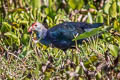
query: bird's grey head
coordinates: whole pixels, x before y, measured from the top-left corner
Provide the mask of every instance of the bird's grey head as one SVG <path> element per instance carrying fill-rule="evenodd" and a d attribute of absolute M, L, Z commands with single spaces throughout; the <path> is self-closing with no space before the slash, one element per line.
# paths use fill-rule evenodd
<path fill-rule="evenodd" d="M 28 30 L 28 32 L 32 32 L 33 31 L 37 32 L 37 37 L 42 38 L 46 36 L 47 29 L 44 27 L 44 25 L 38 22 L 33 23 L 32 25 Z"/>

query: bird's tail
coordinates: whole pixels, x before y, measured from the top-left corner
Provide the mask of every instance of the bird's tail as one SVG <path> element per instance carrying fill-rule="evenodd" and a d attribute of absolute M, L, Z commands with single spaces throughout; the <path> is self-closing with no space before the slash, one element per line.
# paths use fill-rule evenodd
<path fill-rule="evenodd" d="M 84 29 L 87 33 L 88 32 L 94 29 L 95 28 L 97 28 L 103 25 L 105 23 L 94 23 L 89 25 L 91 25 L 91 26 Z"/>
<path fill-rule="evenodd" d="M 92 25 L 91 28 L 97 28 L 103 25 L 105 23 L 92 23 L 94 24 L 90 24 Z"/>

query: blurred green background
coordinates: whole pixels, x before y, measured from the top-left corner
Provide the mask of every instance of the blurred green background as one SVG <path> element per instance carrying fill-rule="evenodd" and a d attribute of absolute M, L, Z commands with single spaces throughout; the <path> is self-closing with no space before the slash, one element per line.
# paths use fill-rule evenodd
<path fill-rule="evenodd" d="M 46 80 L 50 80 L 48 79 L 55 80 L 89 80 L 93 79 L 94 80 L 104 80 L 109 79 L 116 80 L 120 79 L 120 67 L 119 63 L 120 51 L 120 0 L 0 0 L 0 79 L 3 80 L 5 79 L 10 80 L 41 80 L 39 79 Z M 36 21 L 38 21 L 44 24 L 50 28 L 59 23 L 72 21 L 75 22 L 100 23 L 104 23 L 104 28 L 110 28 L 106 30 L 103 30 L 101 36 L 103 38 L 99 38 L 96 36 L 88 39 L 88 42 L 83 42 L 82 46 L 77 44 L 78 50 L 67 50 L 67 54 L 64 54 L 64 52 L 58 49 L 54 48 L 47 47 L 39 43 L 37 44 L 33 43 L 31 38 L 32 38 L 30 34 L 28 34 L 27 30 L 31 24 Z M 89 37 L 88 34 L 83 34 L 82 37 Z M 92 35 L 93 35 L 93 32 L 88 33 Z M 94 30 L 94 34 L 98 32 Z M 34 37 L 37 35 L 33 35 Z M 80 35 L 79 38 L 81 38 Z"/>

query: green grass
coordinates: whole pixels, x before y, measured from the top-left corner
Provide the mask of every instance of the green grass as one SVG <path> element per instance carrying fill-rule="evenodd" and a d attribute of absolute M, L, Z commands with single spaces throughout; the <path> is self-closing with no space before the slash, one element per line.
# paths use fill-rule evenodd
<path fill-rule="evenodd" d="M 0 80 L 36 80 L 72 80 L 104 80 L 109 79 L 116 80 L 120 79 L 120 67 L 119 63 L 120 51 L 120 27 L 119 29 L 120 23 L 120 12 L 119 8 L 120 8 L 119 4 L 118 4 L 114 7 L 115 3 L 119 2 L 119 0 L 111 0 L 107 3 L 106 3 L 101 7 L 97 7 L 101 4 L 98 2 L 100 4 L 93 4 L 96 3 L 92 0 L 85 2 L 86 1 L 80 0 L 83 1 L 78 7 L 78 3 L 77 6 L 75 1 L 73 4 L 70 2 L 75 0 L 66 0 L 65 3 L 62 3 L 61 0 L 57 2 L 56 0 L 49 0 L 48 4 L 44 1 L 40 3 L 36 3 L 38 2 L 37 0 L 33 0 L 33 3 L 29 0 L 23 0 L 22 4 L 24 8 L 25 9 L 21 8 L 20 7 L 19 3 L 17 3 L 19 8 L 15 8 L 15 3 L 13 2 L 12 4 L 6 3 L 3 0 L 4 4 L 0 5 L 0 11 L 4 11 L 4 8 L 2 8 L 2 5 L 7 4 L 9 4 L 7 13 L 6 15 L 5 12 L 0 13 L 0 21 L 2 21 L 0 24 Z M 94 23 L 98 22 L 103 23 L 104 21 L 104 25 L 102 28 L 104 31 L 101 32 L 102 38 L 100 38 L 96 35 L 93 34 L 99 33 L 96 29 L 92 32 L 86 33 L 81 36 L 78 37 L 80 38 L 89 37 L 90 35 L 94 35 L 94 37 L 88 38 L 88 41 L 83 41 L 83 43 L 78 45 L 79 44 L 75 44 L 77 49 L 68 49 L 66 53 L 66 55 L 62 50 L 55 48 L 47 47 L 41 44 L 40 43 L 36 44 L 32 41 L 32 37 L 36 37 L 36 36 L 33 32 L 33 35 L 28 34 L 27 30 L 32 23 L 36 21 L 36 20 L 42 23 L 44 23 L 48 25 L 48 29 L 55 25 L 66 21 L 83 22 Z M 106 28 L 111 28 L 109 29 L 104 30 L 104 26 Z M 41 4 L 37 6 L 34 5 L 37 4 Z M 117 8 L 117 10 L 115 9 L 114 8 Z M 8 10 L 11 9 L 13 10 Z M 83 11 L 81 10 L 84 9 Z"/>
<path fill-rule="evenodd" d="M 116 58 L 110 55 L 112 54 L 108 53 L 107 57 L 109 57 L 113 61 L 106 62 L 106 58 L 105 55 L 106 51 L 108 48 L 108 43 L 104 43 L 104 41 L 97 38 L 97 39 L 92 38 L 91 40 L 90 38 L 88 43 L 84 42 L 82 45 L 78 45 L 79 49 L 80 50 L 67 50 L 67 54 L 64 54 L 64 52 L 55 48 L 47 48 L 46 50 L 42 50 L 37 47 L 34 46 L 33 51 L 34 52 L 32 52 L 24 57 L 25 58 L 20 58 L 13 53 L 12 53 L 9 51 L 3 54 L 4 56 L 1 56 L 0 61 L 0 69 L 1 79 L 28 79 L 26 80 L 31 79 L 85 79 L 89 77 L 90 76 L 93 75 L 92 79 L 102 79 L 107 78 L 108 75 L 104 66 L 103 65 L 101 70 L 101 67 L 99 70 L 100 64 L 105 63 L 104 65 L 109 68 L 107 63 L 109 63 L 110 66 L 114 66 L 113 60 L 114 62 L 115 59 Z M 89 74 L 89 76 L 86 73 L 80 63 L 84 63 L 84 66 L 87 71 L 92 73 L 94 74 Z M 116 74 L 118 73 L 119 69 L 117 69 L 116 72 L 109 74 L 114 76 L 111 77 L 115 79 L 116 79 Z M 6 56 L 7 54 L 7 58 L 5 58 L 5 54 Z M 111 72 L 111 70 L 108 70 L 108 72 Z M 118 67 L 115 68 L 119 68 L 119 65 Z"/>

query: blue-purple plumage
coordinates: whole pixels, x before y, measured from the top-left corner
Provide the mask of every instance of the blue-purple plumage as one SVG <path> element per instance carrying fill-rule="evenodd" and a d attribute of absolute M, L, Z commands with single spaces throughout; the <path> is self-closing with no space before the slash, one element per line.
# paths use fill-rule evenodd
<path fill-rule="evenodd" d="M 40 42 L 45 45 L 47 46 L 52 45 L 65 51 L 66 50 L 69 48 L 73 47 L 74 45 L 75 47 L 75 43 L 76 42 L 72 41 L 75 37 L 75 36 L 83 33 L 87 31 L 87 30 L 89 31 L 90 29 L 97 28 L 103 25 L 103 23 L 98 23 L 90 24 L 82 22 L 66 22 L 59 24 L 51 28 L 46 31 L 46 36 L 43 37 L 45 38 L 41 38 Z M 38 40 L 41 36 L 40 32 L 38 30 L 37 35 Z M 81 44 L 84 39 L 80 39 L 82 40 L 78 40 L 78 44 Z"/>

